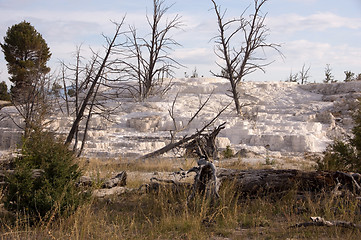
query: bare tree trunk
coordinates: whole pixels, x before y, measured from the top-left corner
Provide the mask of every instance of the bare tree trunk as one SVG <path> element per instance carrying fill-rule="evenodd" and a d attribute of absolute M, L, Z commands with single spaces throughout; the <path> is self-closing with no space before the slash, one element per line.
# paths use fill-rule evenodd
<path fill-rule="evenodd" d="M 231 85 L 232 91 L 231 89 L 233 98 L 234 101 L 237 114 L 240 115 L 241 113 L 241 107 L 239 99 L 239 94 L 237 88 L 237 84 L 232 80 L 230 80 L 232 84 Z"/>
<path fill-rule="evenodd" d="M 67 115 L 68 116 L 70 115 L 69 106 L 69 102 L 67 89 L 65 75 L 65 67 L 63 63 L 62 68 L 62 78 L 64 90 L 65 101 L 66 105 Z"/>
<path fill-rule="evenodd" d="M 226 11 L 221 12 L 221 7 L 217 5 L 216 0 L 211 0 L 217 18 L 218 28 L 218 35 L 214 37 L 216 45 L 215 54 L 219 58 L 224 62 L 224 65 L 217 63 L 217 64 L 221 69 L 221 74 L 213 73 L 214 76 L 227 78 L 230 81 L 232 97 L 234 101 L 237 114 L 241 114 L 241 105 L 239 101 L 239 95 L 237 87 L 243 80 L 245 76 L 259 70 L 264 72 L 264 68 L 271 63 L 259 63 L 255 61 L 263 61 L 267 59 L 255 55 L 258 51 L 267 48 L 273 49 L 280 53 L 278 47 L 281 45 L 266 43 L 266 39 L 269 29 L 267 29 L 264 23 L 265 17 L 261 15 L 261 8 L 268 0 L 254 0 L 254 12 L 249 15 L 249 19 L 244 16 L 247 9 L 242 13 L 241 17 L 228 20 L 224 19 Z M 237 41 L 239 45 L 230 46 L 233 41 Z"/>
<path fill-rule="evenodd" d="M 108 43 L 108 47 L 107 47 L 105 56 L 104 57 L 96 75 L 92 81 L 92 83 L 83 101 L 75 120 L 74 121 L 71 129 L 65 142 L 65 144 L 69 145 L 73 139 L 74 135 L 77 131 L 79 124 L 83 117 L 86 108 L 92 95 L 94 94 L 94 91 L 96 86 L 100 80 L 104 70 L 108 61 L 108 59 L 112 51 L 116 44 L 116 40 L 120 33 L 120 30 L 124 22 L 124 18 L 123 17 L 123 21 L 119 24 L 116 25 L 116 31 L 112 39 L 107 39 Z"/>
<path fill-rule="evenodd" d="M 206 194 L 207 199 L 214 200 L 218 198 L 218 191 L 223 188 L 230 189 L 229 194 L 236 196 L 240 199 L 244 199 L 264 197 L 274 199 L 278 199 L 290 193 L 294 193 L 296 197 L 301 198 L 316 196 L 327 193 L 336 196 L 350 192 L 359 196 L 361 193 L 361 175 L 342 172 L 305 171 L 290 169 L 280 169 L 282 170 L 268 169 L 238 170 L 230 169 L 216 169 L 212 163 L 201 158 L 198 162 L 198 166 L 193 168 L 186 172 L 179 172 L 174 174 L 187 174 L 191 172 L 196 172 L 196 174 L 188 200 L 192 200 L 196 193 Z M 172 183 L 176 185 L 178 191 L 182 188 L 189 189 L 189 183 L 176 182 L 156 179 L 160 182 Z"/>
<path fill-rule="evenodd" d="M 195 138 L 195 139 L 184 146 L 187 152 L 186 155 L 191 155 L 195 153 L 198 157 L 206 157 L 207 159 L 211 158 L 216 159 L 218 158 L 218 150 L 215 141 L 217 136 L 221 130 L 225 128 L 225 122 L 224 122 L 213 130 L 211 133 L 204 133 Z"/>
<path fill-rule="evenodd" d="M 95 104 L 96 95 L 97 95 L 100 85 L 100 83 L 99 83 L 95 91 L 95 94 L 93 96 L 92 102 L 91 102 L 87 118 L 83 135 L 82 143 L 78 153 L 77 156 L 80 157 L 84 148 L 86 142 L 88 129 L 89 128 L 89 124 L 92 116 L 93 110 L 93 108 Z"/>
<path fill-rule="evenodd" d="M 172 37 L 168 36 L 172 30 L 180 28 L 182 24 L 180 20 L 181 16 L 177 15 L 171 19 L 166 19 L 164 27 L 161 26 L 164 16 L 170 8 L 169 6 L 164 6 L 164 0 L 153 0 L 153 12 L 152 17 L 146 16 L 148 25 L 150 26 L 149 40 L 137 36 L 137 31 L 135 27 L 130 27 L 130 35 L 127 36 L 128 42 L 128 53 L 123 55 L 127 60 L 132 59 L 135 61 L 123 61 L 122 63 L 127 66 L 127 78 L 131 81 L 136 81 L 139 85 L 137 90 L 139 95 L 139 100 L 143 101 L 144 100 L 154 93 L 156 87 L 161 88 L 157 90 L 163 91 L 162 90 L 163 79 L 159 79 L 160 74 L 165 72 L 171 77 L 174 69 L 181 65 L 175 59 L 170 56 L 169 51 L 171 51 L 173 46 L 180 46 Z"/>

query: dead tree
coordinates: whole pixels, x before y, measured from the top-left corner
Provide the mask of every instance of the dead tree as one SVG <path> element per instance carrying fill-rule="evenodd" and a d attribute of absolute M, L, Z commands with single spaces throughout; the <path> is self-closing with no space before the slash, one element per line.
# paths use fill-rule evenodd
<path fill-rule="evenodd" d="M 170 130 L 171 139 L 171 143 L 173 143 L 175 141 L 176 137 L 176 135 L 185 130 L 189 128 L 190 124 L 198 117 L 211 98 L 213 94 L 213 91 L 212 91 L 204 102 L 202 102 L 201 98 L 199 101 L 199 107 L 198 109 L 191 117 L 187 122 L 186 124 L 183 124 L 183 121 L 180 127 L 179 125 L 178 127 L 175 114 L 175 109 L 177 98 L 178 100 L 179 93 L 177 93 L 174 99 L 171 107 L 168 111 L 170 116 L 172 120 L 174 129 Z"/>
<path fill-rule="evenodd" d="M 361 225 L 360 224 L 356 224 L 351 222 L 335 220 L 336 221 L 328 221 L 321 217 L 310 217 L 311 222 L 305 222 L 296 224 L 290 227 L 290 228 L 307 227 L 316 227 L 314 226 L 321 227 L 341 227 L 351 229 L 361 229 Z"/>
<path fill-rule="evenodd" d="M 215 128 L 209 133 L 203 133 L 198 136 L 193 140 L 185 145 L 184 147 L 186 150 L 186 155 L 189 156 L 195 154 L 199 157 L 203 156 L 207 159 L 211 158 L 216 159 L 218 154 L 218 150 L 215 142 L 217 136 L 221 130 L 225 128 L 226 121 L 220 125 Z"/>
<path fill-rule="evenodd" d="M 169 52 L 173 50 L 173 47 L 181 45 L 170 36 L 171 31 L 178 29 L 182 26 L 179 15 L 174 16 L 172 19 L 165 21 L 164 26 L 162 26 L 165 15 L 171 6 L 164 6 L 164 0 L 153 0 L 153 16 L 146 16 L 148 25 L 150 28 L 150 39 L 137 36 L 137 28 L 130 26 L 130 32 L 127 36 L 128 41 L 127 46 L 128 52 L 120 54 L 122 59 L 127 59 L 127 61 L 120 61 L 127 66 L 125 77 L 131 82 L 137 82 L 137 88 L 133 87 L 133 91 L 136 91 L 140 100 L 146 99 L 149 95 L 158 91 L 163 91 L 167 88 L 163 84 L 166 77 L 173 77 L 173 70 L 177 68 L 180 64 L 175 59 L 170 56 Z M 128 86 L 131 87 L 132 83 Z"/>
<path fill-rule="evenodd" d="M 192 187 L 191 193 L 188 197 L 188 201 L 191 201 L 198 194 L 204 195 L 209 200 L 213 201 L 219 198 L 219 181 L 218 181 L 216 168 L 214 164 L 205 158 L 201 158 L 197 161 L 198 167 L 194 167 L 187 172 L 187 174 L 192 172 L 196 173 Z"/>
<path fill-rule="evenodd" d="M 246 76 L 258 70 L 265 71 L 264 68 L 273 62 L 266 62 L 266 57 L 260 57 L 259 53 L 267 49 L 273 49 L 280 53 L 279 49 L 280 45 L 266 42 L 269 30 L 266 26 L 265 23 L 266 14 L 262 16 L 261 9 L 262 7 L 268 0 L 254 0 L 254 10 L 249 17 L 245 16 L 247 9 L 241 14 L 240 18 L 236 18 L 229 20 L 225 20 L 225 15 L 226 11 L 222 11 L 220 6 L 216 2 L 215 0 L 211 0 L 213 4 L 213 8 L 217 16 L 218 28 L 218 35 L 214 37 L 216 45 L 215 49 L 215 53 L 217 56 L 223 63 L 216 63 L 221 69 L 221 74 L 219 74 L 212 72 L 214 76 L 226 78 L 229 80 L 231 87 L 231 96 L 234 101 L 237 114 L 241 114 L 241 105 L 239 101 L 239 94 L 237 87 L 244 78 Z"/>
<path fill-rule="evenodd" d="M 192 172 L 196 173 L 192 187 L 188 197 L 188 201 L 192 200 L 198 193 L 204 196 L 212 202 L 220 197 L 218 193 L 222 188 L 233 189 L 226 194 L 236 196 L 239 200 L 246 199 L 252 199 L 262 197 L 266 197 L 275 200 L 279 199 L 293 192 L 298 199 L 303 199 L 307 197 L 316 197 L 325 194 L 329 194 L 332 196 L 338 196 L 344 194 L 351 193 L 357 196 L 361 195 L 361 175 L 342 172 L 305 171 L 290 169 L 279 169 L 281 170 L 269 169 L 237 170 L 233 169 L 217 169 L 213 163 L 203 158 L 197 161 L 198 166 L 186 171 L 182 171 L 175 173 L 183 176 Z M 182 189 L 189 190 L 189 183 L 185 183 L 173 181 L 161 180 L 157 179 L 157 189 L 160 188 L 159 184 L 170 183 L 177 186 L 178 191 Z M 153 186 L 149 186 L 151 190 Z"/>
<path fill-rule="evenodd" d="M 218 114 L 207 123 L 199 130 L 198 130 L 193 134 L 189 136 L 184 136 L 183 138 L 176 142 L 172 142 L 162 148 L 155 151 L 151 153 L 149 153 L 141 157 L 141 159 L 152 158 L 158 156 L 167 152 L 175 148 L 177 148 L 183 146 L 193 140 L 200 137 L 200 136 L 204 135 L 204 133 L 219 117 L 229 106 L 231 104 L 229 104 L 223 108 Z M 220 130 L 224 125 L 226 123 L 224 123 L 214 130 L 218 134 Z"/>
<path fill-rule="evenodd" d="M 76 133 L 79 126 L 80 122 L 83 118 L 86 110 L 92 98 L 97 93 L 96 89 L 97 89 L 104 76 L 106 69 L 110 67 L 111 63 L 110 62 L 110 56 L 114 53 L 115 49 L 123 43 L 117 43 L 117 38 L 125 33 L 120 31 L 123 25 L 125 19 L 124 17 L 120 23 L 115 23 L 116 27 L 115 33 L 112 38 L 105 37 L 106 41 L 107 41 L 107 45 L 104 58 L 95 53 L 92 62 L 95 64 L 99 64 L 99 67 L 96 68 L 96 72 L 94 69 L 88 73 L 89 82 L 89 86 L 87 87 L 87 91 L 83 100 L 82 101 L 71 128 L 64 144 L 70 144 L 74 138 L 75 133 Z"/>
<path fill-rule="evenodd" d="M 52 108 L 52 99 L 49 93 L 52 79 L 50 75 L 45 75 L 39 72 L 34 72 L 27 75 L 28 83 L 26 87 L 22 88 L 20 94 L 17 94 L 17 96 L 12 98 L 12 103 L 15 107 L 20 116 L 24 120 L 24 124 L 18 124 L 12 116 L 8 115 L 13 121 L 20 129 L 24 130 L 24 137 L 27 138 L 33 130 L 43 130 L 47 123 L 46 118 L 51 114 Z"/>
<path fill-rule="evenodd" d="M 81 54 L 81 46 L 77 46 L 75 53 L 75 64 L 66 65 L 63 61 L 62 66 L 62 79 L 64 87 L 64 93 L 66 108 L 68 116 L 72 115 L 76 118 L 79 114 L 79 112 L 81 101 L 81 95 L 85 94 L 87 90 L 87 87 L 90 83 L 91 77 L 94 73 L 94 69 L 97 59 L 93 58 L 87 65 L 83 66 L 83 61 L 84 59 Z M 79 125 L 75 131 L 74 136 L 74 140 L 73 151 L 75 152 L 77 148 L 79 140 Z M 67 92 L 66 82 L 71 83 L 71 88 Z M 71 103 L 72 111 L 70 112 L 69 106 Z"/>
<path fill-rule="evenodd" d="M 310 76 L 309 73 L 311 67 L 309 66 L 307 69 L 304 63 L 302 67 L 302 68 L 299 73 L 300 82 L 302 85 L 307 83 Z"/>

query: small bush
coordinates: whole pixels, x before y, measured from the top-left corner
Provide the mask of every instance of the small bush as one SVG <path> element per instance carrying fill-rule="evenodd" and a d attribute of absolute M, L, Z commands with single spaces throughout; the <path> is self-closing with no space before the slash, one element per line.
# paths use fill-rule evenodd
<path fill-rule="evenodd" d="M 361 172 L 361 163 L 356 154 L 354 147 L 348 142 L 344 142 L 339 140 L 335 140 L 333 144 L 332 144 L 326 149 L 325 154 L 322 160 L 317 161 L 318 166 L 318 170 L 341 171 L 347 171 L 345 172 L 352 171 Z"/>
<path fill-rule="evenodd" d="M 81 172 L 71 151 L 51 133 L 38 131 L 32 133 L 29 139 L 24 140 L 21 151 L 21 155 L 15 159 L 15 170 L 13 175 L 9 176 L 9 184 L 5 196 L 5 206 L 8 210 L 29 216 L 32 222 L 42 219 L 45 220 L 48 218 L 73 212 L 85 198 L 85 194 L 81 194 L 79 189 L 74 184 L 80 176 Z"/>
<path fill-rule="evenodd" d="M 9 92 L 8 94 L 8 89 L 6 84 L 3 80 L 0 84 L 0 100 L 6 101 L 10 101 L 11 99 Z"/>
<path fill-rule="evenodd" d="M 226 148 L 222 153 L 223 157 L 226 158 L 232 158 L 234 156 L 234 152 L 233 151 L 229 145 L 228 144 Z"/>
<path fill-rule="evenodd" d="M 350 171 L 357 172 L 361 173 L 361 104 L 353 117 L 355 126 L 354 124 L 352 131 L 353 136 L 348 138 L 347 141 L 336 140 L 326 149 L 324 157 L 322 160 L 317 161 L 318 166 L 318 170 L 326 170 L 337 171 L 335 170 L 344 171 Z"/>

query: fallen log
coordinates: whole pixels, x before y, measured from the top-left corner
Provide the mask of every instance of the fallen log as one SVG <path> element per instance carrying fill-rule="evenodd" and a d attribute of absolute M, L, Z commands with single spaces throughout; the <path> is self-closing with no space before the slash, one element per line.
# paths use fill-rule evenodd
<path fill-rule="evenodd" d="M 359 174 L 353 175 L 348 173 L 340 172 L 309 171 L 291 170 L 259 169 L 261 170 L 241 170 L 219 169 L 217 173 L 217 178 L 219 179 L 221 186 L 224 186 L 227 182 L 233 184 L 238 195 L 250 197 L 275 193 L 285 193 L 292 190 L 301 193 L 301 194 L 307 192 L 312 193 L 331 192 L 336 190 L 341 191 L 345 190 L 353 192 L 357 194 L 361 194 L 360 183 L 356 180 Z"/>
<path fill-rule="evenodd" d="M 218 199 L 218 190 L 232 185 L 232 193 L 242 198 L 251 198 L 263 196 L 281 197 L 293 190 L 298 195 L 329 193 L 336 195 L 349 191 L 357 195 L 361 195 L 360 182 L 360 175 L 336 171 L 337 172 L 313 171 L 305 171 L 290 169 L 277 170 L 273 169 L 240 170 L 226 169 L 216 169 L 212 163 L 205 159 L 200 159 L 198 162 L 198 167 L 195 167 L 186 172 L 178 172 L 178 174 L 187 174 L 191 172 L 197 172 L 192 185 L 192 190 L 189 195 L 190 200 L 194 197 L 196 193 L 202 194 L 206 194 L 207 198 Z M 158 181 L 157 186 L 166 184 L 176 185 L 178 189 L 183 186 L 181 182 L 154 179 Z"/>
<path fill-rule="evenodd" d="M 352 229 L 361 229 L 361 225 L 350 222 L 344 221 L 335 220 L 333 221 L 328 221 L 321 217 L 310 217 L 311 221 L 309 222 L 305 222 L 296 224 L 290 227 L 291 228 L 308 227 L 313 226 L 317 226 L 322 227 L 320 226 L 331 227 L 340 227 Z"/>

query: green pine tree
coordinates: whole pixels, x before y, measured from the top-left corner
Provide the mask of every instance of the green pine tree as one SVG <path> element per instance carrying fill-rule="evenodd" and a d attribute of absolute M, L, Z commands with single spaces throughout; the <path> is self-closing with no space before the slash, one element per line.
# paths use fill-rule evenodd
<path fill-rule="evenodd" d="M 7 86 L 5 82 L 4 81 L 0 83 L 0 100 L 6 101 L 10 101 L 10 95 L 9 95 Z"/>
<path fill-rule="evenodd" d="M 41 75 L 47 74 L 51 69 L 45 65 L 50 58 L 51 54 L 46 42 L 43 38 L 29 22 L 23 21 L 8 28 L 3 44 L 0 44 L 6 60 L 7 62 L 8 73 L 10 74 L 10 80 L 14 85 L 11 90 L 14 97 L 21 94 L 22 89 L 32 86 L 38 81 Z"/>

